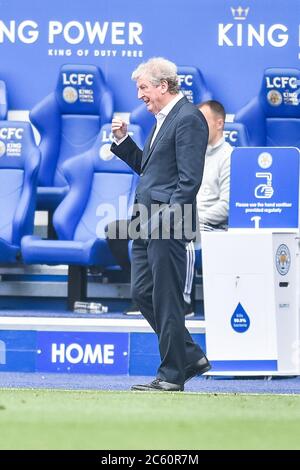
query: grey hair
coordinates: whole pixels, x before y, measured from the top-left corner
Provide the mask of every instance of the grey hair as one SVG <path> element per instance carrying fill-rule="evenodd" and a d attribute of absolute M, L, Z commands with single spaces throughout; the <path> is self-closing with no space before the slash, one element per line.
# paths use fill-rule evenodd
<path fill-rule="evenodd" d="M 142 76 L 148 79 L 153 86 L 158 86 L 162 80 L 166 80 L 168 84 L 168 90 L 170 94 L 177 94 L 180 89 L 180 83 L 179 78 L 177 74 L 177 68 L 176 64 L 168 60 L 161 57 L 155 57 L 150 59 L 146 62 L 140 64 L 133 72 L 131 78 L 136 81 Z"/>

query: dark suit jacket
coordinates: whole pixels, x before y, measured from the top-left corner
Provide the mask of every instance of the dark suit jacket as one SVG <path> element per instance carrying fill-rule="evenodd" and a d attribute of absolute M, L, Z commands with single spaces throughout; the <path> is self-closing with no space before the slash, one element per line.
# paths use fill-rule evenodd
<path fill-rule="evenodd" d="M 136 203 L 145 205 L 149 212 L 147 220 L 141 221 L 141 225 L 148 224 L 148 234 L 152 233 L 156 227 L 153 221 L 158 219 L 152 216 L 157 211 L 151 212 L 151 205 L 162 205 L 164 214 L 176 207 L 184 208 L 184 205 L 189 205 L 190 210 L 185 210 L 181 222 L 186 225 L 185 233 L 195 231 L 196 225 L 196 196 L 201 184 L 208 138 L 208 128 L 205 118 L 199 110 L 184 97 L 175 105 L 165 119 L 150 149 L 150 145 L 155 126 L 145 142 L 144 151 L 140 149 L 129 136 L 120 145 L 112 144 L 111 150 L 124 161 L 136 172 L 141 176 L 136 192 Z M 186 239 L 192 239 L 188 235 Z"/>

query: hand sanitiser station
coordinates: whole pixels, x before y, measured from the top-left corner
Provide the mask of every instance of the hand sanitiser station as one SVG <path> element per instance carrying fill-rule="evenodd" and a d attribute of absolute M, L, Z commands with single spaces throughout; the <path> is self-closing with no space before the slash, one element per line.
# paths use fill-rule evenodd
<path fill-rule="evenodd" d="M 213 366 L 211 374 L 228 375 L 241 375 L 288 376 L 300 374 L 300 305 L 299 182 L 299 149 L 290 147 L 236 148 L 232 153 L 231 168 L 229 223 L 229 232 L 202 232 L 203 279 L 207 354 Z"/>

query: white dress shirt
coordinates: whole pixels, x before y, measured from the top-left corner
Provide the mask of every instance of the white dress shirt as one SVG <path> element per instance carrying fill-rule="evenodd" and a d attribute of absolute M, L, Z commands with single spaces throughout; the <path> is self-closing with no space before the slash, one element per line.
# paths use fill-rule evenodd
<path fill-rule="evenodd" d="M 157 121 L 155 131 L 152 137 L 150 147 L 150 149 L 161 127 L 167 116 L 180 99 L 184 96 L 182 92 L 179 92 L 160 112 L 155 115 L 156 121 Z"/>

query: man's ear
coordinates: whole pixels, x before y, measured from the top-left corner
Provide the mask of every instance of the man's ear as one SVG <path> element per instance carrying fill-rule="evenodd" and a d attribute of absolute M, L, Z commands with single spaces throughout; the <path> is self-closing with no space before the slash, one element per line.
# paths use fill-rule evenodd
<path fill-rule="evenodd" d="M 167 80 L 161 80 L 161 86 L 162 94 L 165 94 L 168 90 L 168 84 Z"/>
<path fill-rule="evenodd" d="M 221 118 L 219 118 L 217 122 L 218 127 L 218 131 L 219 130 L 223 129 L 224 125 L 225 124 L 223 119 Z"/>

